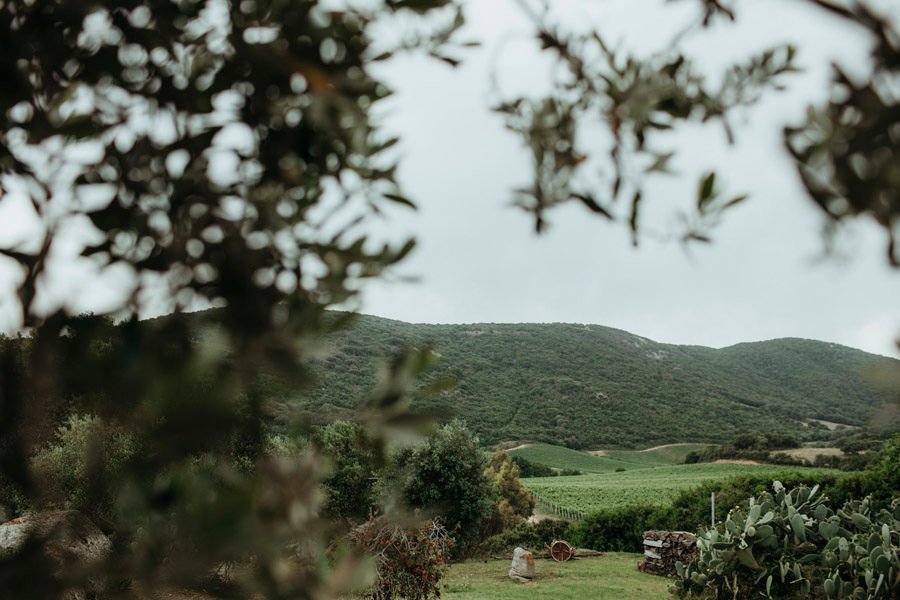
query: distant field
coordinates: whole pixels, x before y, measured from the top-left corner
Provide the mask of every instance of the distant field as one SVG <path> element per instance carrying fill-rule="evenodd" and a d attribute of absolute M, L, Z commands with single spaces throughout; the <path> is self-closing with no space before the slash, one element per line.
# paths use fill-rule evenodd
<path fill-rule="evenodd" d="M 629 465 L 617 459 L 606 457 L 597 457 L 584 452 L 547 444 L 535 444 L 530 446 L 514 450 L 508 453 L 513 456 L 519 456 L 533 462 L 542 464 L 552 468 L 561 469 L 574 469 L 590 473 L 602 473 L 613 472 L 617 468 Z"/>
<path fill-rule="evenodd" d="M 690 452 L 699 451 L 710 446 L 710 444 L 688 443 L 680 443 L 678 444 L 670 444 L 662 446 L 649 450 L 643 450 L 641 453 L 651 454 L 661 459 L 665 459 L 676 464 L 682 464 L 687 456 Z"/>
<path fill-rule="evenodd" d="M 723 480 L 733 475 L 751 474 L 775 477 L 788 473 L 802 472 L 810 474 L 831 472 L 825 469 L 793 468 L 784 466 L 704 463 L 706 464 L 677 465 L 629 470 L 624 472 L 600 473 L 578 476 L 523 479 L 523 483 L 540 499 L 566 509 L 587 513 L 599 510 L 637 504 L 665 504 L 670 502 L 678 492 L 710 480 Z"/>
<path fill-rule="evenodd" d="M 603 557 L 582 559 L 559 564 L 550 560 L 535 560 L 535 579 L 529 583 L 517 583 L 508 578 L 509 560 L 497 560 L 459 563 L 452 565 L 445 580 L 441 596 L 445 599 L 472 600 L 530 600 L 536 598 L 545 598 L 557 600 L 657 600 L 668 597 L 667 589 L 671 581 L 665 578 L 645 574 L 638 571 L 636 567 L 640 554 L 610 553 Z"/>
<path fill-rule="evenodd" d="M 557 469 L 574 469 L 590 473 L 610 473 L 620 469 L 630 470 L 650 467 L 667 466 L 683 463 L 685 457 L 689 452 L 705 448 L 707 444 L 686 444 L 670 445 L 646 451 L 608 450 L 601 456 L 595 456 L 585 452 L 547 444 L 536 444 L 510 451 L 511 455 L 516 456 Z"/>

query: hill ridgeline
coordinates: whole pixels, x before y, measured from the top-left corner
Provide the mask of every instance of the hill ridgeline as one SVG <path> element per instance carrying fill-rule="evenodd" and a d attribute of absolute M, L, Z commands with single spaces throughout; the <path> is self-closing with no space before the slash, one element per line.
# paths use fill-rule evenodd
<path fill-rule="evenodd" d="M 677 441 L 720 442 L 745 432 L 776 432 L 803 437 L 825 429 L 817 420 L 854 426 L 868 425 L 879 414 L 877 425 L 897 428 L 897 417 L 884 418 L 898 391 L 877 387 L 871 380 L 873 371 L 900 368 L 899 361 L 831 343 L 800 339 L 786 339 L 740 344 L 722 349 L 664 344 L 609 327 L 573 324 L 488 324 L 454 325 L 412 324 L 362 314 L 347 328 L 329 336 L 330 356 L 315 363 L 318 384 L 298 394 L 283 390 L 281 396 L 307 410 L 319 420 L 352 417 L 353 409 L 375 385 L 379 366 L 405 346 L 430 346 L 442 359 L 430 377 L 453 376 L 459 384 L 439 397 L 415 398 L 415 407 L 444 409 L 461 418 L 488 444 L 509 440 L 539 441 L 575 447 L 643 447 Z"/>

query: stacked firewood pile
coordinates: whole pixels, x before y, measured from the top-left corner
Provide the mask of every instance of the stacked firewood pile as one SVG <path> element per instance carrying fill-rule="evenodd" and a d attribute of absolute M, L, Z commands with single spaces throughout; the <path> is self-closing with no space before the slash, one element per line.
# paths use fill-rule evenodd
<path fill-rule="evenodd" d="M 656 575 L 669 576 L 676 576 L 676 562 L 689 563 L 697 555 L 696 542 L 696 537 L 693 533 L 681 531 L 658 531 L 653 530 L 644 532 L 644 557 L 638 562 L 638 569 L 643 572 Z"/>

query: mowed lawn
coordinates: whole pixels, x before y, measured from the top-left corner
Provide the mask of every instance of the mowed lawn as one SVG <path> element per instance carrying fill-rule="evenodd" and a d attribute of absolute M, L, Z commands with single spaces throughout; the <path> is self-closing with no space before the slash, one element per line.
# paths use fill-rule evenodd
<path fill-rule="evenodd" d="M 610 553 L 604 556 L 585 558 L 559 564 L 549 559 L 535 560 L 535 579 L 529 583 L 516 583 L 507 576 L 510 565 L 510 560 L 492 560 L 485 562 L 469 562 L 452 565 L 442 587 L 442 599 L 487 600 L 528 600 L 536 598 L 559 600 L 663 600 L 669 597 L 667 590 L 672 580 L 639 572 L 636 567 L 640 554 Z"/>

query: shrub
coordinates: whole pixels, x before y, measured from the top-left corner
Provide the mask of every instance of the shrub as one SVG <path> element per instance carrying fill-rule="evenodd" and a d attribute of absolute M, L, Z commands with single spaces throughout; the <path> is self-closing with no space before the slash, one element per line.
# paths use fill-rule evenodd
<path fill-rule="evenodd" d="M 492 480 L 496 488 L 498 499 L 493 508 L 487 530 L 492 533 L 499 533 L 519 524 L 533 512 L 535 502 L 532 495 L 521 482 L 519 476 L 519 467 L 513 462 L 505 451 L 498 451 L 492 455 L 488 466 L 485 470 L 485 475 Z"/>
<path fill-rule="evenodd" d="M 12 481 L 9 477 L 0 472 L 0 523 L 4 522 L 24 512 L 28 509 L 28 503 L 22 491 L 21 486 Z"/>
<path fill-rule="evenodd" d="M 643 532 L 649 529 L 673 529 L 673 521 L 670 508 L 650 505 L 637 505 L 624 508 L 600 511 L 587 516 L 583 521 L 573 527 L 571 540 L 576 546 L 606 551 L 641 552 L 642 548 Z"/>
<path fill-rule="evenodd" d="M 323 482 L 326 494 L 323 510 L 326 515 L 350 520 L 358 523 L 364 521 L 375 507 L 375 475 L 381 471 L 381 454 L 374 441 L 361 424 L 343 421 L 338 421 L 316 431 L 312 437 L 312 442 L 327 458 L 331 467 L 328 476 Z"/>
<path fill-rule="evenodd" d="M 561 520 L 547 519 L 536 523 L 524 522 L 508 530 L 489 538 L 479 545 L 476 553 L 482 556 L 506 553 L 519 546 L 534 551 L 546 549 L 552 541 L 559 539 L 571 539 L 573 531 L 573 525 L 567 521 Z"/>
<path fill-rule="evenodd" d="M 559 469 L 552 468 L 543 464 L 534 462 L 520 456 L 512 456 L 511 459 L 519 468 L 521 478 L 540 477 L 567 476 L 575 476 L 584 474 L 581 470 L 567 468 Z"/>
<path fill-rule="evenodd" d="M 71 415 L 63 426 L 58 428 L 54 440 L 35 454 L 31 460 L 32 475 L 44 493 L 39 505 L 30 508 L 74 509 L 84 512 L 102 527 L 112 520 L 113 500 L 117 490 L 113 482 L 121 481 L 121 473 L 126 463 L 136 452 L 135 438 L 121 429 L 107 424 L 97 417 L 88 415 Z"/>
<path fill-rule="evenodd" d="M 881 482 L 879 490 L 884 498 L 888 498 L 888 493 L 893 500 L 900 492 L 900 431 L 891 437 L 884 445 L 881 452 L 882 457 L 881 462 L 872 469 L 872 475 L 874 479 Z"/>
<path fill-rule="evenodd" d="M 405 478 L 402 487 L 405 500 L 410 507 L 434 510 L 444 518 L 448 528 L 456 540 L 455 551 L 456 556 L 463 556 L 484 538 L 484 530 L 498 496 L 492 482 L 484 472 L 487 461 L 477 438 L 460 421 L 454 421 L 434 431 L 421 446 L 401 452 L 397 458 L 397 466 L 404 472 Z"/>
<path fill-rule="evenodd" d="M 533 462 L 521 456 L 512 456 L 511 459 L 519 468 L 520 472 L 520 477 L 524 478 L 539 477 L 548 477 L 557 475 L 557 472 L 548 466 L 539 463 Z"/>
<path fill-rule="evenodd" d="M 817 467 L 832 468 L 847 471 L 859 471 L 875 467 L 883 458 L 878 449 L 885 443 L 881 440 L 874 438 L 871 433 L 859 433 L 853 437 L 840 439 L 834 443 L 845 452 L 845 456 L 827 455 L 818 455 L 811 461 L 778 451 L 796 446 L 796 440 L 787 436 L 773 434 L 766 436 L 755 434 L 745 434 L 738 437 L 733 442 L 717 446 L 710 446 L 701 451 L 689 452 L 685 458 L 685 463 L 711 462 L 721 458 L 753 460 L 782 465 L 808 466 L 811 462 Z"/>
<path fill-rule="evenodd" d="M 884 510 L 873 513 L 868 499 L 846 503 L 842 509 L 835 512 L 826 505 L 818 487 L 802 486 L 789 491 L 779 482 L 774 482 L 773 493 L 766 492 L 750 500 L 747 508 L 734 508 L 726 519 L 710 529 L 701 528 L 698 537 L 698 557 L 687 566 L 677 564 L 679 578 L 671 590 L 679 598 L 851 598 L 884 599 L 896 598 L 900 590 L 900 503 L 895 502 L 892 511 Z"/>
<path fill-rule="evenodd" d="M 390 521 L 385 517 L 374 517 L 351 532 L 351 540 L 355 546 L 365 551 L 374 558 L 376 569 L 376 579 L 371 589 L 364 596 L 377 600 L 387 600 L 393 598 L 407 598 L 417 600 L 440 597 L 439 582 L 446 573 L 448 566 L 449 553 L 453 542 L 446 529 L 435 521 L 430 521 L 415 529 Z"/>

